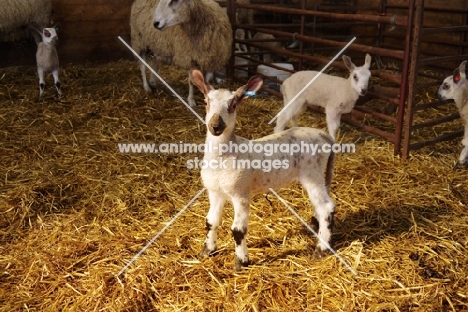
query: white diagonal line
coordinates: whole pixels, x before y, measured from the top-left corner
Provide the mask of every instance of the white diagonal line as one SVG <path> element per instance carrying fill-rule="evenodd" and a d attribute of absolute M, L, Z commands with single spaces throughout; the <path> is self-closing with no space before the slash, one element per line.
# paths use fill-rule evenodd
<path fill-rule="evenodd" d="M 268 124 L 270 124 L 276 119 L 277 119 L 279 115 L 283 113 L 289 105 L 301 95 L 317 78 L 325 70 L 344 52 L 344 50 L 348 48 L 356 38 L 355 36 L 349 43 L 342 48 L 334 58 L 327 63 L 323 69 L 300 90 L 299 93 L 294 96 L 283 108 L 280 112 L 278 112 Z"/>
<path fill-rule="evenodd" d="M 200 196 L 202 192 L 204 192 L 206 188 L 204 188 L 196 194 L 187 204 L 184 208 L 179 211 L 158 233 L 130 260 L 130 262 L 126 264 L 116 276 L 117 277 L 121 275 L 142 253 L 171 225 L 196 199 Z"/>
<path fill-rule="evenodd" d="M 288 208 L 299 220 L 303 225 L 319 239 L 321 243 L 325 245 L 339 260 L 341 262 L 355 275 L 357 275 L 356 271 L 336 253 L 336 251 L 332 249 L 330 245 L 320 237 L 319 236 L 310 226 L 306 221 L 301 218 L 297 212 L 288 205 L 286 201 L 279 196 L 272 188 L 269 188 L 270 191 Z"/>
<path fill-rule="evenodd" d="M 167 84 L 163 78 L 159 76 L 157 72 L 142 59 L 140 55 L 135 51 L 119 36 L 118 38 L 128 49 L 132 51 L 135 56 L 155 75 L 159 78 L 164 85 L 183 103 L 191 112 L 203 122 L 203 124 L 207 124 L 206 123 L 203 118 L 199 116 L 195 110 L 188 104 L 186 102 L 179 94 L 177 94 L 175 90 L 168 84 Z"/>

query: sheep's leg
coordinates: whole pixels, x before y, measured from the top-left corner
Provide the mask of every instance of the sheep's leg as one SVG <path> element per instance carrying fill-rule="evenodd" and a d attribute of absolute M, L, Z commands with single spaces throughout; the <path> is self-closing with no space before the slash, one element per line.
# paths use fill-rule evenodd
<path fill-rule="evenodd" d="M 334 222 L 334 214 L 335 206 L 332 199 L 329 195 L 328 191 L 324 183 L 304 182 L 303 185 L 307 191 L 310 199 L 314 207 L 314 215 L 312 218 L 312 226 L 314 230 L 318 235 L 318 242 L 316 247 L 315 254 L 317 257 L 321 257 L 328 252 L 328 250 L 331 246 L 332 233 Z"/>
<path fill-rule="evenodd" d="M 208 256 L 216 250 L 217 246 L 217 229 L 220 223 L 221 218 L 223 209 L 226 199 L 225 195 L 212 191 L 208 191 L 209 198 L 210 204 L 210 208 L 206 218 L 206 225 L 207 233 L 203 248 L 200 254 L 203 256 Z"/>
<path fill-rule="evenodd" d="M 152 92 L 152 90 L 149 84 L 148 83 L 146 73 L 146 67 L 144 63 L 140 61 L 140 69 L 142 77 L 143 87 L 146 92 Z M 140 54 L 141 58 L 146 62 L 146 55 L 147 54 L 144 53 Z"/>
<path fill-rule="evenodd" d="M 459 157 L 459 159 L 455 167 L 457 169 L 468 168 L 468 122 L 464 122 L 465 129 L 464 133 L 464 137 L 462 141 L 462 145 L 464 146 Z"/>
<path fill-rule="evenodd" d="M 234 219 L 231 229 L 235 242 L 235 260 L 234 269 L 239 270 L 243 267 L 248 266 L 249 262 L 248 252 L 247 248 L 246 239 L 248 228 L 249 208 L 250 196 L 240 198 L 233 198 L 234 214 L 235 212 Z"/>
<path fill-rule="evenodd" d="M 340 112 L 332 111 L 326 111 L 326 121 L 329 133 L 332 137 L 335 140 L 337 132 L 339 128 L 341 120 L 341 114 Z"/>
<path fill-rule="evenodd" d="M 152 88 L 156 88 L 158 79 L 156 75 L 151 71 L 150 72 L 150 80 L 149 84 Z M 160 65 L 155 59 L 153 62 L 152 68 L 156 73 L 159 71 Z"/>
<path fill-rule="evenodd" d="M 196 107 L 196 103 L 194 97 L 194 90 L 192 82 L 190 76 L 190 71 L 187 71 L 188 75 L 189 93 L 187 100 L 190 107 Z"/>
<path fill-rule="evenodd" d="M 38 68 L 39 83 L 39 87 L 40 93 L 39 97 L 41 100 L 44 96 L 45 83 L 44 78 L 44 70 L 42 68 Z"/>
<path fill-rule="evenodd" d="M 52 71 L 52 74 L 54 79 L 54 83 L 57 90 L 58 96 L 60 98 L 62 94 L 61 89 L 61 84 L 59 80 L 59 71 L 60 70 L 56 69 Z"/>

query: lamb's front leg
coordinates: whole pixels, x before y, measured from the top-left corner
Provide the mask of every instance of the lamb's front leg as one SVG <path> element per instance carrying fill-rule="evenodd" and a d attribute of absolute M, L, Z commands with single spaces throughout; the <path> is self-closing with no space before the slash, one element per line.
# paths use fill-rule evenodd
<path fill-rule="evenodd" d="M 225 195 L 220 193 L 208 190 L 210 208 L 206 218 L 206 225 L 207 233 L 203 248 L 200 254 L 203 256 L 208 256 L 216 250 L 217 246 L 217 229 L 220 223 L 221 218 L 223 209 L 226 199 Z"/>
<path fill-rule="evenodd" d="M 39 99 L 43 99 L 44 95 L 45 84 L 44 77 L 44 70 L 42 68 L 38 68 L 38 72 L 39 82 L 39 88 L 40 92 Z"/>
<path fill-rule="evenodd" d="M 455 169 L 459 169 L 468 168 L 468 122 L 465 121 L 464 124 L 465 129 L 464 133 L 464 137 L 462 141 L 463 148 L 460 154 L 459 159 L 455 167 Z"/>
<path fill-rule="evenodd" d="M 251 195 L 240 198 L 232 198 L 234 209 L 234 220 L 231 228 L 232 232 L 235 242 L 235 260 L 234 269 L 239 270 L 243 267 L 247 267 L 249 263 L 248 250 L 247 251 L 246 237 L 248 229 L 249 210 L 250 196 Z"/>

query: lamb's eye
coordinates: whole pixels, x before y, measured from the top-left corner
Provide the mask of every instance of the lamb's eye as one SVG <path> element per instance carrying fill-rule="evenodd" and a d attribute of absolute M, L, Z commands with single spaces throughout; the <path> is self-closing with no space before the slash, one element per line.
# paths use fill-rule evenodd
<path fill-rule="evenodd" d="M 353 78 L 355 81 L 358 81 L 357 75 L 355 74 L 354 73 Z"/>
<path fill-rule="evenodd" d="M 446 83 L 444 83 L 443 86 L 443 90 L 447 90 L 450 89 L 450 85 Z"/>
<path fill-rule="evenodd" d="M 174 5 L 178 3 L 178 0 L 171 0 L 169 4 L 169 6 L 170 6 Z"/>
<path fill-rule="evenodd" d="M 49 38 L 51 35 L 49 31 L 45 30 L 44 31 L 44 35 Z"/>

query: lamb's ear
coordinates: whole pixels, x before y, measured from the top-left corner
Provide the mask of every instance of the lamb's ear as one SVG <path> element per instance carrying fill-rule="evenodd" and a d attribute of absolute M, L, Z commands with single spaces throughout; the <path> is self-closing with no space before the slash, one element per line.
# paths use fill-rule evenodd
<path fill-rule="evenodd" d="M 354 70 L 355 66 L 353 62 L 352 63 L 351 58 L 345 55 L 343 55 L 342 58 L 343 61 L 348 70 L 350 71 Z"/>
<path fill-rule="evenodd" d="M 467 62 L 466 60 L 464 61 L 459 65 L 459 69 L 460 75 L 462 79 L 466 80 L 467 76 L 466 66 Z"/>
<path fill-rule="evenodd" d="M 235 91 L 234 96 L 234 97 L 229 105 L 228 111 L 231 113 L 234 112 L 238 104 L 240 104 L 244 99 L 249 97 L 250 96 L 254 96 L 258 90 L 262 87 L 263 83 L 263 78 L 259 76 L 253 76 L 248 82 L 247 84 L 240 87 Z"/>
<path fill-rule="evenodd" d="M 452 78 L 454 83 L 457 84 L 461 81 L 462 78 L 460 72 L 460 68 L 456 68 L 453 73 L 453 74 Z"/>
<path fill-rule="evenodd" d="M 197 70 L 191 70 L 190 74 L 190 78 L 192 81 L 205 96 L 206 97 L 210 89 L 209 86 L 206 85 L 203 74 L 201 71 Z"/>
<path fill-rule="evenodd" d="M 58 22 L 51 28 L 53 28 L 57 31 L 59 31 L 59 30 L 61 26 L 61 24 L 62 23 Z"/>
<path fill-rule="evenodd" d="M 30 25 L 32 29 L 42 36 L 42 31 L 43 31 L 42 27 L 39 26 L 36 22 L 32 22 Z"/>
<path fill-rule="evenodd" d="M 371 64 L 371 56 L 368 54 L 366 54 L 365 60 L 365 64 L 363 66 L 364 68 L 369 69 Z"/>

